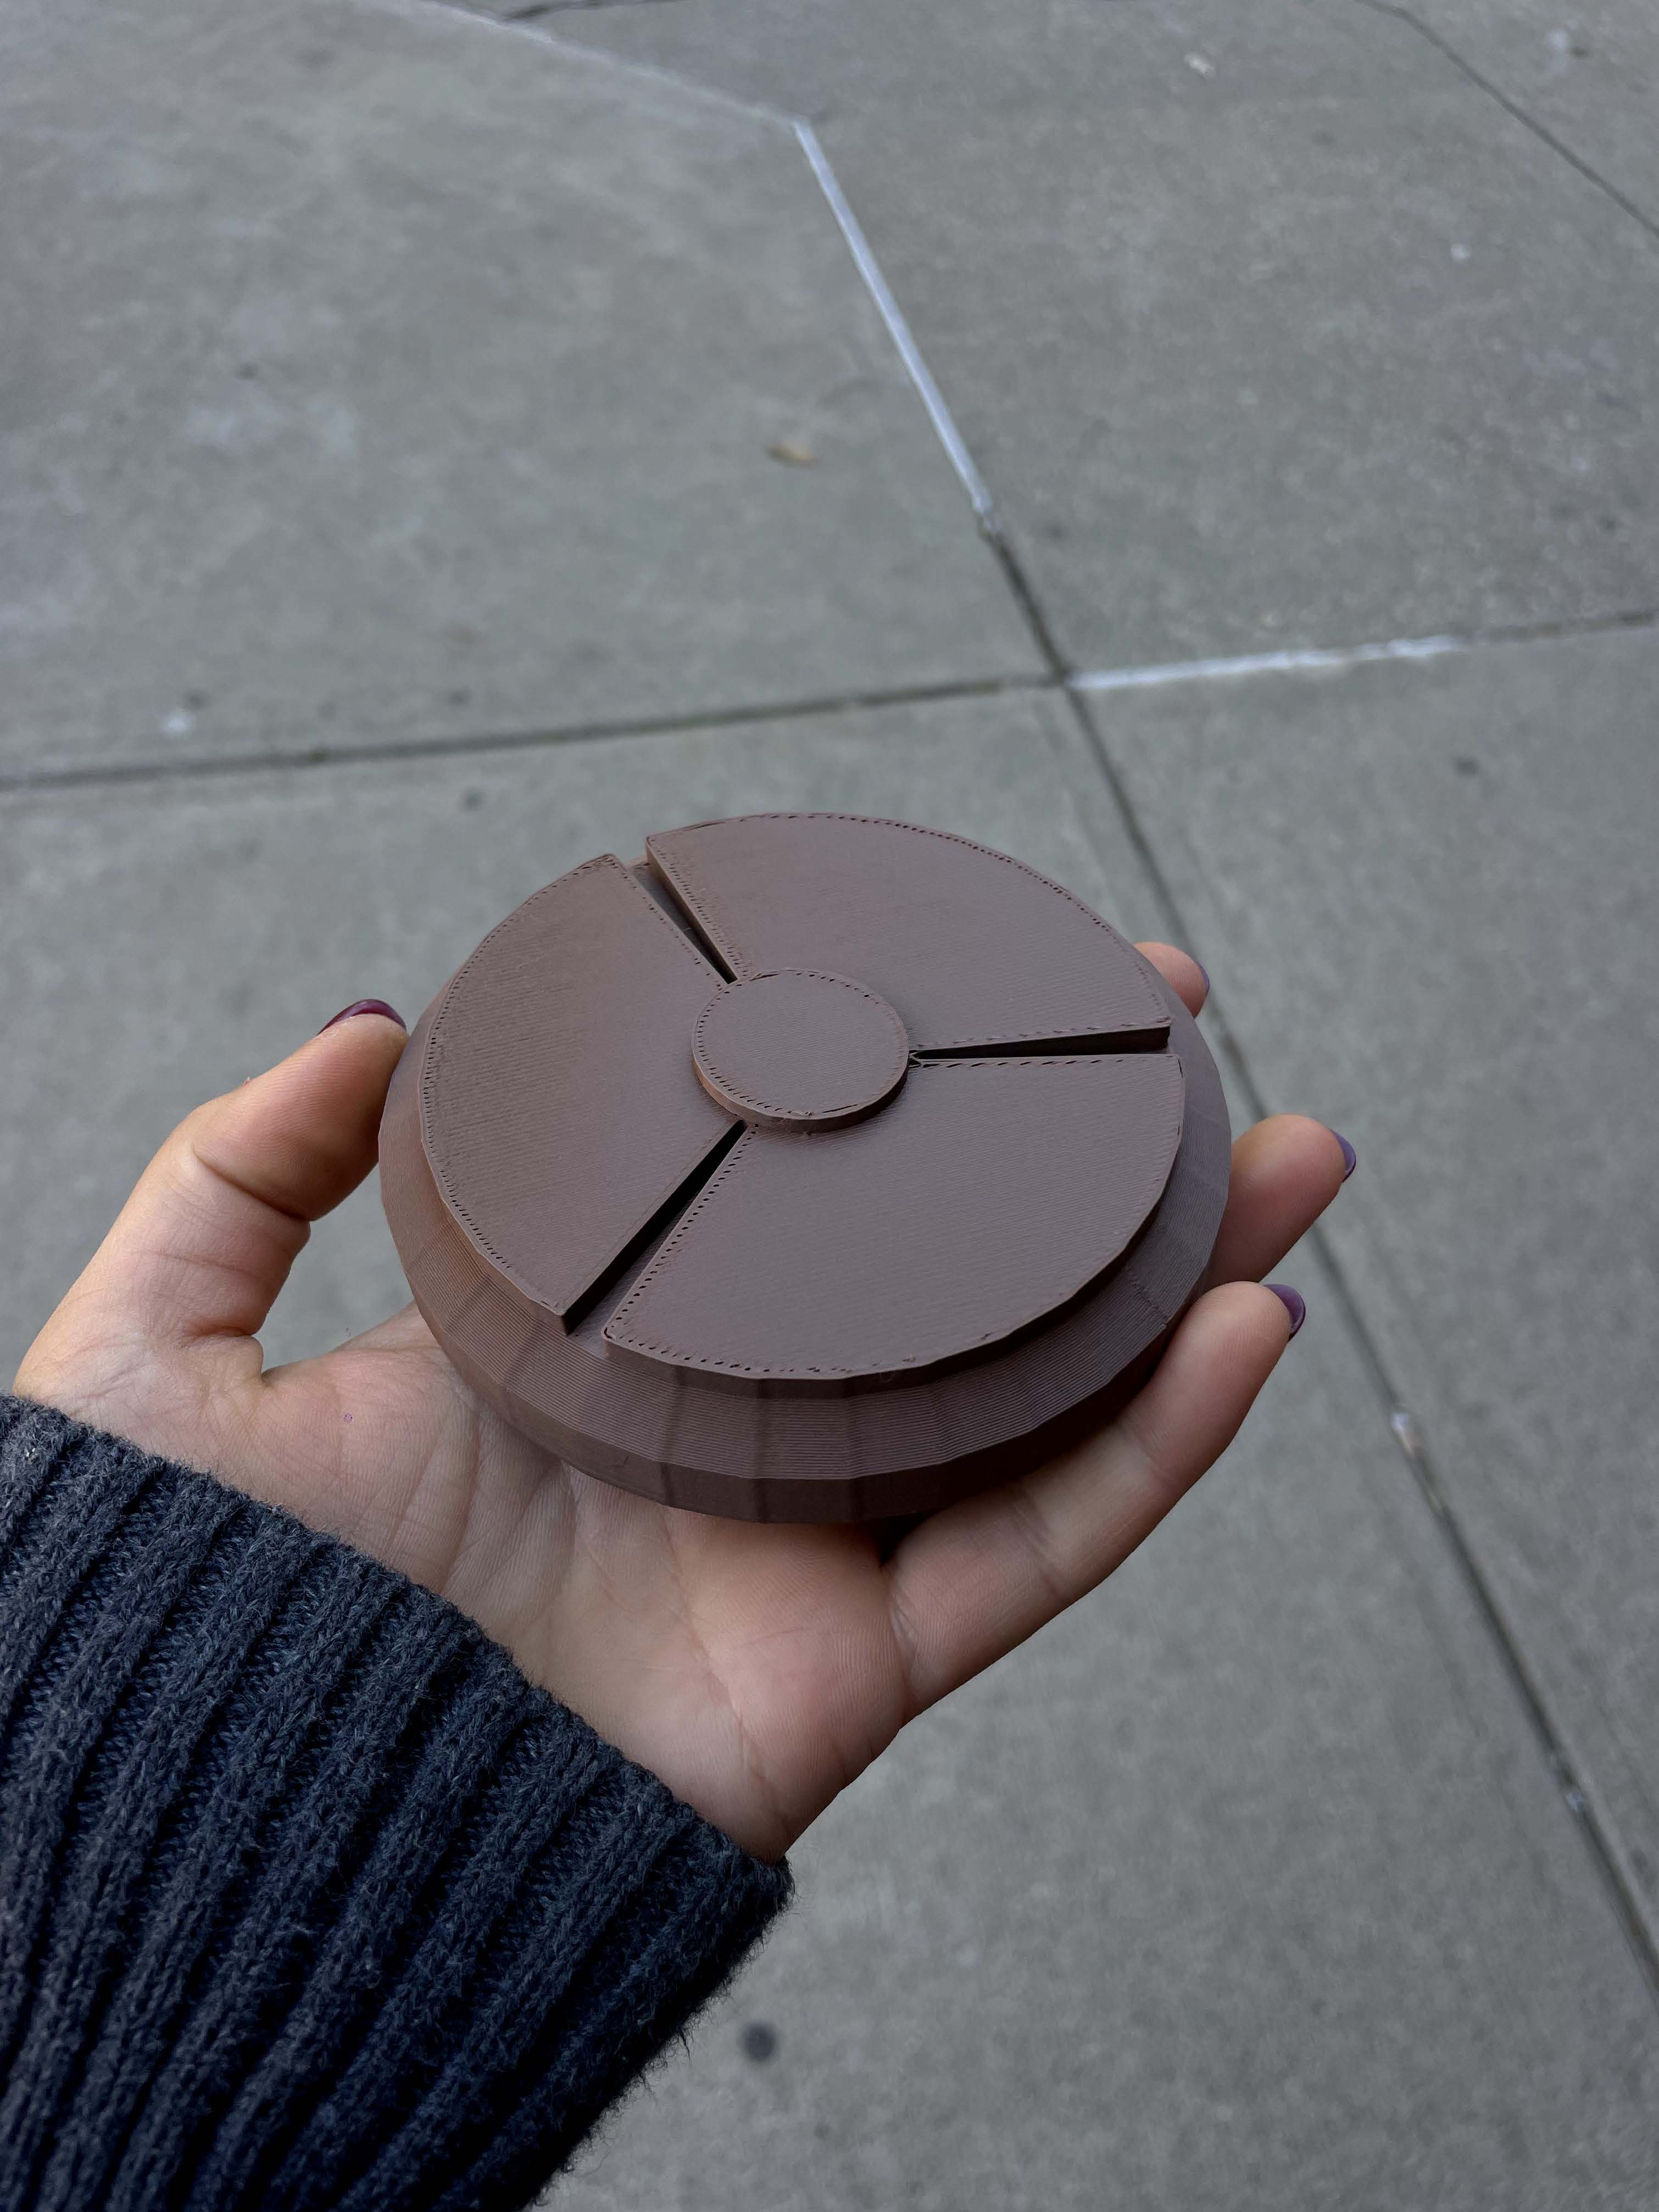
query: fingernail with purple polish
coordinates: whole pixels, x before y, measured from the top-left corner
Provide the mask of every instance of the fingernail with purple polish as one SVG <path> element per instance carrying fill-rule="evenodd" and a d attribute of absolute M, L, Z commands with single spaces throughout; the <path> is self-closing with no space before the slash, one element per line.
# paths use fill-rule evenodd
<path fill-rule="evenodd" d="M 1206 1000 L 1211 991 L 1211 979 L 1208 972 L 1202 963 L 1194 960 L 1194 964 L 1197 967 L 1203 980 L 1206 996 Z"/>
<path fill-rule="evenodd" d="M 390 1004 L 380 999 L 364 999 L 347 1006 L 324 1024 L 319 1034 L 351 1018 L 366 1014 L 378 1015 L 390 1019 L 403 1028 L 407 1028 L 402 1018 Z"/>
<path fill-rule="evenodd" d="M 1353 1173 L 1357 1165 L 1357 1155 L 1354 1148 L 1347 1139 L 1339 1133 L 1334 1130 L 1330 1133 L 1335 1136 L 1344 1158 L 1345 1170 L 1342 1180 L 1346 1182 Z"/>
<path fill-rule="evenodd" d="M 1290 1339 L 1294 1340 L 1306 1319 L 1306 1304 L 1300 1292 L 1289 1285 L 1272 1283 L 1266 1285 L 1283 1304 L 1291 1319 Z"/>

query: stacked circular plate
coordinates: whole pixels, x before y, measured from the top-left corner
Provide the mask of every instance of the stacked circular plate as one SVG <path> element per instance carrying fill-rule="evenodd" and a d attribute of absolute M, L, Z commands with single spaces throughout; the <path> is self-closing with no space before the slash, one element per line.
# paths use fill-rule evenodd
<path fill-rule="evenodd" d="M 398 1067 L 380 1135 L 384 1203 L 416 1303 L 450 1359 L 511 1423 L 578 1468 L 673 1504 L 754 1519 L 825 1520 L 910 1515 L 1024 1471 L 1087 1431 L 1137 1388 L 1207 1264 L 1226 1197 L 1230 1133 L 1217 1073 L 1188 1014 L 1150 964 L 1079 900 L 1008 857 L 939 831 L 858 817 L 785 814 L 702 823 L 652 837 L 641 862 L 597 857 L 535 894 L 489 935 L 426 1012 Z"/>

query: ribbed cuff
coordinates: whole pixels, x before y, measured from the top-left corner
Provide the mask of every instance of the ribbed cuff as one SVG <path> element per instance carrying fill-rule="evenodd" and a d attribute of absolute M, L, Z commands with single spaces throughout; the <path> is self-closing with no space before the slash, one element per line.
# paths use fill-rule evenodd
<path fill-rule="evenodd" d="M 789 1897 L 787 1869 L 757 1863 L 519 1673 L 508 1656 L 448 1603 L 289 1516 L 38 1406 L 0 1397 L 0 2203 L 9 2208 L 250 2208 L 441 2212 L 524 2205 L 654 2051 L 721 1983 Z"/>

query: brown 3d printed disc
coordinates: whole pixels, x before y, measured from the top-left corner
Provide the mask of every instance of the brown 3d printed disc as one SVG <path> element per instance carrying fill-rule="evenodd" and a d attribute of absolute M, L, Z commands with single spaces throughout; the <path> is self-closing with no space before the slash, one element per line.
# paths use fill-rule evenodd
<path fill-rule="evenodd" d="M 601 856 L 537 893 L 492 932 L 426 1012 L 399 1062 L 381 1130 L 386 1212 L 416 1303 L 465 1379 L 524 1432 L 580 1469 L 677 1505 L 756 1519 L 838 1520 L 914 1514 L 1027 1470 L 1109 1414 L 1140 1383 L 1207 1264 L 1226 1198 L 1230 1133 L 1218 1075 L 1192 1019 L 1147 961 L 1072 895 L 1006 856 L 943 833 L 857 817 L 745 817 L 653 836 L 640 864 Z"/>

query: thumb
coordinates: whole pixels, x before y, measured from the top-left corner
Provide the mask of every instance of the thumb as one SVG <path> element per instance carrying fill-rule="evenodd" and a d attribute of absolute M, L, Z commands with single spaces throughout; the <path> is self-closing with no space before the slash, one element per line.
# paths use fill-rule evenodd
<path fill-rule="evenodd" d="M 378 1125 L 392 1074 L 406 1040 L 401 1018 L 380 1001 L 364 1001 L 337 1016 L 313 1039 L 267 1073 L 196 1109 L 174 1130 L 149 1165 L 103 1243 L 27 1355 L 16 1387 L 27 1395 L 35 1378 L 97 1353 L 138 1348 L 164 1353 L 185 1350 L 208 1339 L 248 1338 L 261 1327 L 315 1220 L 343 1201 L 376 1163 Z"/>

